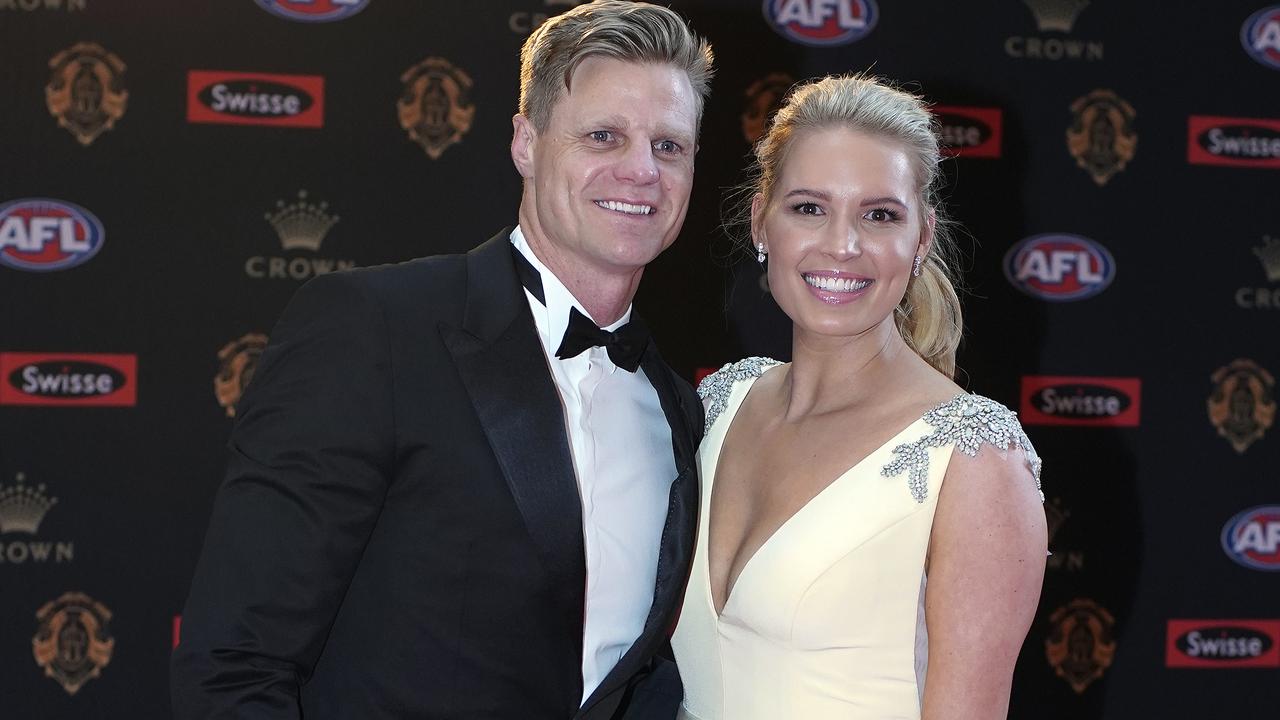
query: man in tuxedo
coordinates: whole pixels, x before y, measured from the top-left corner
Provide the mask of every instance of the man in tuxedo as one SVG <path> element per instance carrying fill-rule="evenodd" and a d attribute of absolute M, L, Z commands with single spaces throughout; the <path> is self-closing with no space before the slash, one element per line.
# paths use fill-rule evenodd
<path fill-rule="evenodd" d="M 513 118 L 512 158 L 524 181 L 518 221 L 469 253 L 320 276 L 300 289 L 276 327 L 238 409 L 226 479 L 218 494 L 172 665 L 172 697 L 177 718 L 378 718 L 595 720 L 673 716 L 681 693 L 671 663 L 661 657 L 679 605 L 691 554 L 697 501 L 694 452 L 701 433 L 701 406 L 690 387 L 665 364 L 630 306 L 644 267 L 678 236 L 689 198 L 701 111 L 711 72 L 711 50 L 671 11 L 655 5 L 607 0 L 577 7 L 539 27 L 522 49 L 520 113 Z"/>

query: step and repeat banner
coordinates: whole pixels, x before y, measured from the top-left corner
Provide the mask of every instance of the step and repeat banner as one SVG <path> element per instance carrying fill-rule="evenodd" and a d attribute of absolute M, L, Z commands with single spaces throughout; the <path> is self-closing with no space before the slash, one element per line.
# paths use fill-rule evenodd
<path fill-rule="evenodd" d="M 870 69 L 924 93 L 935 105 L 950 152 L 948 206 L 963 226 L 966 333 L 959 382 L 1016 409 L 1043 458 L 1051 550 L 1042 604 L 1017 666 L 1010 717 L 1031 719 L 1268 717 L 1280 706 L 1280 431 L 1274 427 L 1280 351 L 1280 6 L 1260 0 L 1173 4 L 1151 0 L 996 0 L 978 5 L 930 0 L 686 0 L 671 3 L 715 44 L 719 68 L 704 120 L 692 206 L 680 240 L 647 273 L 638 300 L 670 362 L 690 379 L 748 353 L 788 358 L 790 333 L 752 256 L 733 246 L 721 227 L 727 189 L 742 181 L 749 150 L 792 83 L 822 74 Z M 0 716 L 17 719 L 166 718 L 168 660 L 223 463 L 235 407 L 282 308 L 300 285 L 318 274 L 472 248 L 515 219 L 520 187 L 508 150 L 518 84 L 518 49 L 531 30 L 574 0 L 229 0 L 177 3 L 157 0 L 0 0 Z"/>

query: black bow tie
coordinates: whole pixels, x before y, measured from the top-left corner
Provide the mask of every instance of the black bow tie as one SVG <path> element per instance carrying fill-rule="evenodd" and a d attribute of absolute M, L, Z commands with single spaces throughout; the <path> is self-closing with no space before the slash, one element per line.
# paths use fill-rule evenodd
<path fill-rule="evenodd" d="M 562 342 L 556 352 L 557 357 L 563 359 L 575 357 L 587 349 L 597 346 L 604 347 L 613 363 L 624 370 L 634 373 L 638 368 L 643 354 L 650 340 L 650 333 L 639 319 L 634 317 L 627 324 L 612 332 L 601 329 L 590 319 L 575 308 L 571 308 L 568 325 Z"/>

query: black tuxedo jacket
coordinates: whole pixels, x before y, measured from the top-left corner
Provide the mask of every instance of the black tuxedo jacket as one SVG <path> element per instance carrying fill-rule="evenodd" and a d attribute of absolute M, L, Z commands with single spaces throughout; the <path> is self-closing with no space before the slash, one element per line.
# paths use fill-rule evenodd
<path fill-rule="evenodd" d="M 642 635 L 583 705 L 581 673 L 585 568 L 580 501 L 559 399 L 512 258 L 507 229 L 470 253 L 319 276 L 301 288 L 282 316 L 241 403 L 230 443 L 230 460 L 191 589 L 172 666 L 172 696 L 176 718 L 373 718 L 605 720 L 678 700 L 678 685 L 657 691 L 651 679 L 672 670 L 661 658 L 680 600 L 691 555 L 697 500 L 694 452 L 702 430 L 702 407 L 686 382 L 674 375 L 651 344 L 640 367 L 656 390 L 671 429 L 677 474 L 671 481 L 652 604 Z"/>

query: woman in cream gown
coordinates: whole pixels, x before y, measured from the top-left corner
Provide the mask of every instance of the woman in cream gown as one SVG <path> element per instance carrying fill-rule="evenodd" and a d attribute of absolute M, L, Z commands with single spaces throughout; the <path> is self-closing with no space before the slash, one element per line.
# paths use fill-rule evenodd
<path fill-rule="evenodd" d="M 775 298 L 794 323 L 792 364 L 754 357 L 727 366 L 704 380 L 699 389 L 707 408 L 707 430 L 699 454 L 702 487 L 700 520 L 690 579 L 672 644 L 686 692 L 680 716 L 688 720 L 884 720 L 906 718 L 983 720 L 1006 717 L 1013 666 L 1037 606 L 1046 552 L 1046 528 L 1039 485 L 1040 461 L 1013 413 L 993 400 L 964 392 L 952 380 L 961 312 L 948 270 L 949 238 L 937 199 L 939 149 L 929 114 L 919 99 L 862 76 L 829 77 L 795 91 L 756 150 L 758 170 L 750 213 L 751 237 Z"/>

